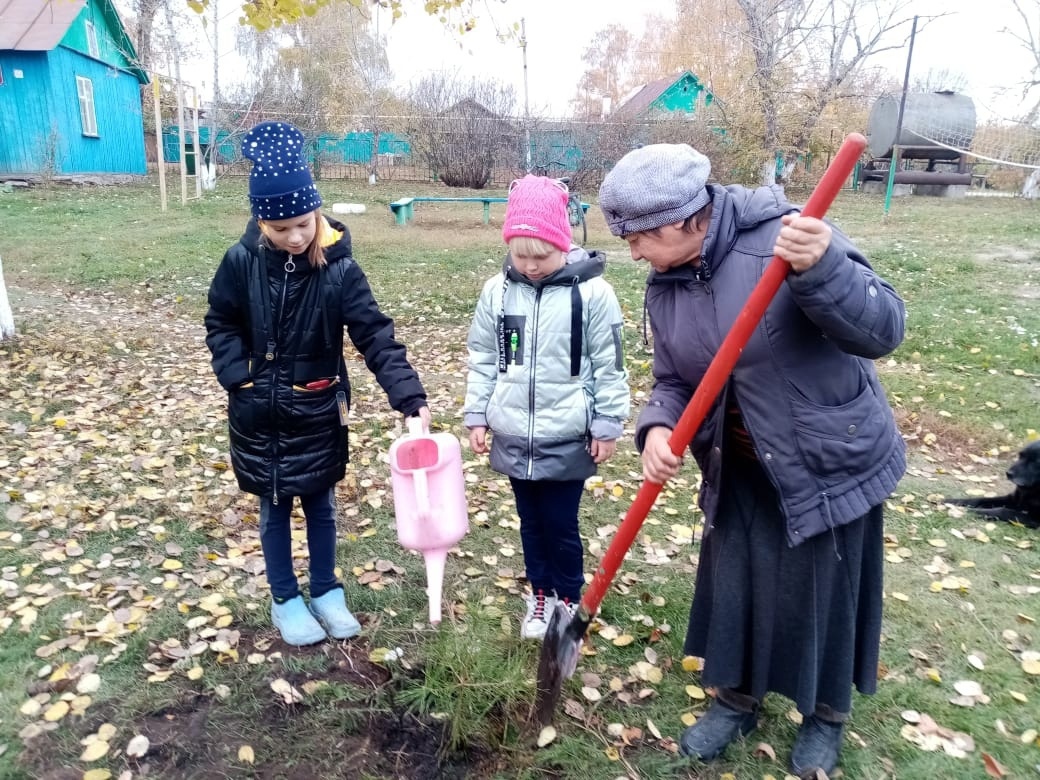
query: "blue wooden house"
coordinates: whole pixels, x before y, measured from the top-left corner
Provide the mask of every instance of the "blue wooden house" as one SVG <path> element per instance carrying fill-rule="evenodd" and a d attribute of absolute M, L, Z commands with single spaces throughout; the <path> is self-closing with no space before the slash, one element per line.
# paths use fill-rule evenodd
<path fill-rule="evenodd" d="M 146 174 L 146 167 L 140 86 L 149 83 L 149 76 L 138 66 L 136 53 L 111 0 L 8 0 L 0 5 L 0 175 L 69 174 Z"/>

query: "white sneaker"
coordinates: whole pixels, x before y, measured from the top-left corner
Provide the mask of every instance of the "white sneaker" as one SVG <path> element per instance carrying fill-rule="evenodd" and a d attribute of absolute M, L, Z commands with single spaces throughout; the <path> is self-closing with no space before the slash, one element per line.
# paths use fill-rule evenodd
<path fill-rule="evenodd" d="M 541 640 L 545 634 L 557 601 L 556 596 L 546 595 L 543 590 L 538 590 L 534 594 L 524 597 L 526 604 L 526 613 L 520 628 L 521 639 L 530 639 Z"/>

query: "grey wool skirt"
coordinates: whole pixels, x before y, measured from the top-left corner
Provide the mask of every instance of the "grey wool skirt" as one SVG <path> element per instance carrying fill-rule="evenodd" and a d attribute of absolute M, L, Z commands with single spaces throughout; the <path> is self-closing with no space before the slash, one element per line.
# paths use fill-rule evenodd
<path fill-rule="evenodd" d="M 766 692 L 776 692 L 793 700 L 799 712 L 807 716 L 822 706 L 837 714 L 850 712 L 852 684 L 864 695 L 876 692 L 882 609 L 883 567 L 883 519 L 880 505 L 855 521 L 809 539 L 796 547 L 788 547 L 776 492 L 757 462 L 733 459 L 724 465 L 718 514 L 713 528 L 703 539 L 684 652 L 704 659 L 702 683 L 707 686 L 733 689 L 761 701 Z"/>

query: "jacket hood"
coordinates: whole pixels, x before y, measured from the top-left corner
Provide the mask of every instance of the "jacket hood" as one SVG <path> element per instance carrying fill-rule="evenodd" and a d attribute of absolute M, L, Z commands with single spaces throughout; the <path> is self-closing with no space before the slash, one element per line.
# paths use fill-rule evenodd
<path fill-rule="evenodd" d="M 572 246 L 565 258 L 564 266 L 552 274 L 542 279 L 532 281 L 515 269 L 512 263 L 511 255 L 507 253 L 502 270 L 509 281 L 539 287 L 579 283 L 604 274 L 606 258 L 605 253 L 597 250 L 590 252 L 579 246 Z"/>
<path fill-rule="evenodd" d="M 326 258 L 329 263 L 352 256 L 352 245 L 349 231 L 345 224 L 323 214 L 325 220 L 331 229 L 340 233 L 340 237 L 332 244 L 326 247 Z M 243 234 L 240 239 L 240 243 L 251 253 L 259 256 L 261 252 L 260 240 L 262 235 L 256 219 L 252 218 L 248 223 Z M 268 258 L 276 259 L 280 262 L 284 260 L 288 253 L 265 247 L 263 251 Z"/>

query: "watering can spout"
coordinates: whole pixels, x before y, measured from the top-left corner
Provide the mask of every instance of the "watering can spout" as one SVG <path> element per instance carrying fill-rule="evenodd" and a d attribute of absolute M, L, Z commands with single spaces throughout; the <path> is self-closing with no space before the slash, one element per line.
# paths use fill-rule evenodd
<path fill-rule="evenodd" d="M 445 566 L 448 550 L 443 548 L 423 551 L 426 569 L 427 583 L 427 591 L 429 606 L 429 622 L 436 627 L 441 622 L 442 614 L 442 589 Z"/>

